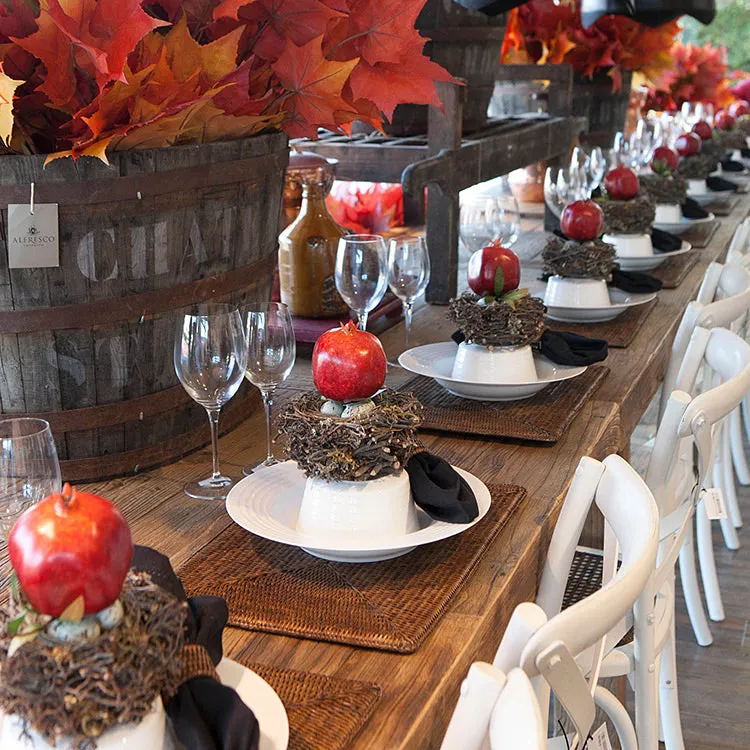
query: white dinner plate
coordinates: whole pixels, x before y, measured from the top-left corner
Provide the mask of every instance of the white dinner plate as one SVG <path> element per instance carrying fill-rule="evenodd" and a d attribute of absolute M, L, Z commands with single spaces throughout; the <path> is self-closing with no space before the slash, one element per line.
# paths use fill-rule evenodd
<path fill-rule="evenodd" d="M 689 219 L 683 216 L 680 222 L 674 223 L 654 223 L 654 227 L 675 234 L 681 234 L 690 229 L 696 226 L 714 221 L 716 217 L 712 212 L 707 217 L 700 219 Z"/>
<path fill-rule="evenodd" d="M 348 538 L 343 535 L 320 536 L 302 533 L 295 529 L 306 481 L 306 477 L 293 461 L 286 461 L 269 467 L 264 467 L 247 476 L 232 488 L 226 500 L 227 512 L 235 523 L 253 534 L 280 543 L 298 547 L 317 557 L 333 561 L 359 563 L 382 561 L 403 555 L 422 545 L 442 540 L 464 532 L 482 519 L 489 509 L 491 500 L 489 491 L 483 482 L 470 473 L 454 467 L 469 485 L 474 493 L 479 509 L 478 517 L 468 524 L 449 523 L 433 519 L 417 507 L 419 529 L 414 531 L 382 539 L 365 540 Z"/>
<path fill-rule="evenodd" d="M 586 371 L 586 367 L 575 367 L 555 364 L 538 353 L 534 353 L 534 361 L 538 380 L 520 383 L 494 384 L 460 380 L 452 377 L 453 367 L 458 347 L 453 341 L 425 345 L 407 350 L 399 356 L 399 365 L 408 371 L 434 379 L 451 394 L 467 399 L 485 401 L 505 401 L 518 400 L 530 397 L 552 383 L 576 377 Z"/>
<path fill-rule="evenodd" d="M 656 293 L 640 294 L 630 294 L 614 287 L 608 289 L 610 295 L 611 305 L 604 307 L 577 307 L 547 306 L 547 317 L 555 321 L 577 323 L 592 323 L 605 322 L 613 319 L 630 308 L 650 302 L 656 297 Z M 543 299 L 546 282 L 536 281 L 529 285 L 529 292 L 533 295 Z"/>
<path fill-rule="evenodd" d="M 729 189 L 730 190 L 716 191 L 709 190 L 708 192 L 699 194 L 692 194 L 688 192 L 688 197 L 696 201 L 700 205 L 708 205 L 715 202 L 721 202 L 726 200 L 735 194 L 735 190 Z"/>
<path fill-rule="evenodd" d="M 663 252 L 655 251 L 652 256 L 643 256 L 625 257 L 617 256 L 616 260 L 622 270 L 631 271 L 644 271 L 656 268 L 670 258 L 678 256 L 689 252 L 692 248 L 691 244 L 683 240 L 681 248 L 675 251 L 667 252 Z"/>

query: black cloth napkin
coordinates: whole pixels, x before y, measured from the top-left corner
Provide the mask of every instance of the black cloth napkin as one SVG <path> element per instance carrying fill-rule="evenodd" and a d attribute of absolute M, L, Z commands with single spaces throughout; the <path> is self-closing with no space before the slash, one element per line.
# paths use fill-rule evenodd
<path fill-rule="evenodd" d="M 682 239 L 678 236 L 653 227 L 651 234 L 652 245 L 657 252 L 673 252 L 679 250 L 682 246 Z"/>
<path fill-rule="evenodd" d="M 180 685 L 177 693 L 165 707 L 177 739 L 185 750 L 257 750 L 260 737 L 258 721 L 234 690 L 221 684 L 208 676 L 196 676 Z M 222 633 L 228 619 L 228 610 L 225 600 L 220 597 L 204 596 L 187 599 L 182 583 L 175 574 L 167 557 L 149 547 L 135 546 L 131 566 L 134 570 L 149 573 L 154 582 L 180 600 L 189 603 L 185 639 L 187 644 L 197 644 L 205 647 L 215 667 L 223 657 Z"/>
<path fill-rule="evenodd" d="M 609 285 L 615 287 L 632 294 L 641 294 L 659 291 L 662 287 L 662 281 L 646 273 L 641 272 L 625 271 L 615 268 L 612 273 L 612 279 Z"/>
<path fill-rule="evenodd" d="M 692 198 L 686 198 L 685 202 L 681 206 L 681 208 L 683 217 L 690 219 L 703 219 L 708 217 L 709 213 Z"/>
<path fill-rule="evenodd" d="M 570 332 L 562 332 L 545 330 L 540 341 L 540 351 L 543 356 L 558 364 L 576 366 L 587 366 L 604 360 L 608 355 L 608 344 L 606 340 L 587 337 Z"/>
<path fill-rule="evenodd" d="M 710 176 L 706 178 L 706 183 L 709 190 L 722 192 L 731 190 L 736 191 L 738 187 L 736 183 L 718 176 Z"/>
<path fill-rule="evenodd" d="M 495 16 L 499 14 L 513 9 L 523 4 L 527 0 L 455 0 L 457 4 L 471 10 L 480 11 L 486 15 L 491 16 Z"/>
<path fill-rule="evenodd" d="M 475 496 L 469 485 L 447 461 L 425 451 L 416 454 L 408 461 L 406 468 L 410 481 L 412 495 L 415 503 L 432 518 L 451 523 L 469 523 L 477 517 L 479 511 Z"/>
<path fill-rule="evenodd" d="M 741 148 L 740 151 L 742 157 L 748 159 L 750 159 L 750 148 Z"/>
<path fill-rule="evenodd" d="M 745 166 L 740 162 L 730 159 L 724 159 L 720 162 L 722 170 L 730 172 L 741 172 L 745 171 Z"/>

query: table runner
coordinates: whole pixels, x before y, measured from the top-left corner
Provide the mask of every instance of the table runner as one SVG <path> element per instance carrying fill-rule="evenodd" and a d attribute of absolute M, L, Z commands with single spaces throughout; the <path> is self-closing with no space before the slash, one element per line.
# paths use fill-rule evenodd
<path fill-rule="evenodd" d="M 716 216 L 723 217 L 729 216 L 734 209 L 738 204 L 740 200 L 740 196 L 736 194 L 733 194 L 728 197 L 722 198 L 715 201 L 704 207 L 707 211 L 714 213 Z"/>
<path fill-rule="evenodd" d="M 231 526 L 201 550 L 180 569 L 179 574 L 189 595 L 210 594 L 225 597 L 229 607 L 229 624 L 241 628 L 410 654 L 419 647 L 445 612 L 451 600 L 527 493 L 523 488 L 512 485 L 490 486 L 492 504 L 486 516 L 470 529 L 449 539 L 423 546 L 403 556 L 383 562 L 360 564 L 330 562 L 318 559 L 295 547 L 275 543 L 251 534 L 236 525 Z"/>
<path fill-rule="evenodd" d="M 689 229 L 680 235 L 682 239 L 690 243 L 695 248 L 706 248 L 718 229 L 719 225 L 719 221 L 713 221 L 709 223 L 700 224 Z"/>
<path fill-rule="evenodd" d="M 677 288 L 687 276 L 690 271 L 700 260 L 700 253 L 693 250 L 685 254 L 670 258 L 665 261 L 655 269 L 649 271 L 650 274 L 661 280 L 664 289 L 670 289 Z"/>
<path fill-rule="evenodd" d="M 609 371 L 606 366 L 596 365 L 590 367 L 580 376 L 551 385 L 528 399 L 504 402 L 474 401 L 453 396 L 432 379 L 416 376 L 403 385 L 400 390 L 412 392 L 424 407 L 422 429 L 443 432 L 469 434 L 490 437 L 502 437 L 553 443 L 560 439 L 577 413 L 598 388 Z"/>

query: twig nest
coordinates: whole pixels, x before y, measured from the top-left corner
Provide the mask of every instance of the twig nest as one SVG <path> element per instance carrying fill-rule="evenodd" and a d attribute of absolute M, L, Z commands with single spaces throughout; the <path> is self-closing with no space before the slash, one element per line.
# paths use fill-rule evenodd
<path fill-rule="evenodd" d="M 640 184 L 642 188 L 648 195 L 655 204 L 676 204 L 681 205 L 685 201 L 687 194 L 687 181 L 683 176 L 677 173 L 667 174 L 646 174 L 639 177 Z"/>
<path fill-rule="evenodd" d="M 158 694 L 168 698 L 175 693 L 181 677 L 186 606 L 152 582 L 148 575 L 130 572 L 123 587 L 119 608 L 114 605 L 77 623 L 53 620 L 9 654 L 12 639 L 8 628 L 23 612 L 24 603 L 12 601 L 0 610 L 0 707 L 4 713 L 17 715 L 27 728 L 32 727 L 52 746 L 64 738 L 71 740 L 74 749 L 93 748 L 96 740 L 105 730 L 119 724 L 141 721 L 151 710 Z M 107 629 L 119 617 L 119 622 Z"/>
<path fill-rule="evenodd" d="M 732 150 L 746 148 L 746 134 L 740 128 L 736 127 L 730 130 L 721 130 L 715 131 L 714 138 L 717 143 L 717 160 L 721 159 L 727 151 Z"/>
<path fill-rule="evenodd" d="M 745 137 L 750 136 L 750 115 L 742 115 L 736 120 L 737 129 L 742 132 Z M 744 148 L 748 145 L 744 142 L 740 148 Z"/>
<path fill-rule="evenodd" d="M 602 198 L 596 200 L 604 214 L 604 229 L 606 233 L 643 234 L 649 232 L 655 217 L 655 206 L 648 194 L 642 191 L 639 195 L 631 200 L 618 201 Z"/>
<path fill-rule="evenodd" d="M 521 346 L 533 344 L 539 341 L 544 331 L 544 320 L 546 308 L 540 299 L 529 296 L 525 290 L 515 290 L 502 298 L 488 297 L 479 297 L 471 293 L 466 293 L 450 301 L 449 306 L 449 317 L 462 332 L 467 343 L 481 345 L 504 346 Z"/>
<path fill-rule="evenodd" d="M 687 179 L 694 179 L 698 180 L 705 179 L 716 170 L 718 164 L 719 158 L 712 153 L 706 153 L 702 152 L 692 156 L 683 157 L 678 166 L 678 173 Z M 712 152 L 711 147 L 708 152 Z"/>
<path fill-rule="evenodd" d="M 385 389 L 368 400 L 347 405 L 339 416 L 322 413 L 326 400 L 317 392 L 308 393 L 294 399 L 280 415 L 278 422 L 281 443 L 287 456 L 295 462 L 308 477 L 317 477 L 332 481 L 365 481 L 401 473 L 410 457 L 424 448 L 415 434 L 421 421 L 422 406 L 412 394 Z"/>
<path fill-rule="evenodd" d="M 551 236 L 545 247 L 542 256 L 544 264 L 543 273 L 547 275 L 556 275 L 567 278 L 608 279 L 614 267 L 616 254 L 614 246 L 599 239 L 583 242 Z"/>

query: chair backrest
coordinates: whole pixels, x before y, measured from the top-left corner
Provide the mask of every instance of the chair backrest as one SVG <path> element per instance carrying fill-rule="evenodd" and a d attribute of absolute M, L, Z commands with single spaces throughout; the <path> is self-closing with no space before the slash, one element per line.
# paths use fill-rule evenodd
<path fill-rule="evenodd" d="M 544 750 L 547 746 L 547 737 L 546 724 L 542 716 L 534 689 L 527 675 L 523 670 L 516 668 L 507 675 L 507 679 L 493 710 L 489 732 L 491 750 Z"/>
<path fill-rule="evenodd" d="M 750 256 L 747 255 L 750 250 L 750 218 L 746 218 L 736 229 L 731 242 L 727 255 L 727 263 L 739 263 L 744 265 L 750 263 Z"/>

